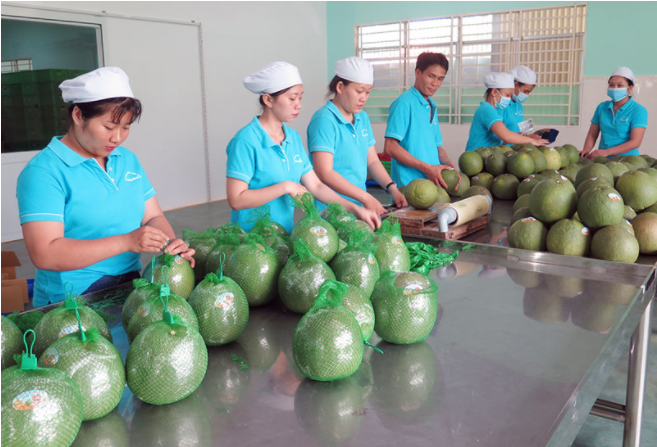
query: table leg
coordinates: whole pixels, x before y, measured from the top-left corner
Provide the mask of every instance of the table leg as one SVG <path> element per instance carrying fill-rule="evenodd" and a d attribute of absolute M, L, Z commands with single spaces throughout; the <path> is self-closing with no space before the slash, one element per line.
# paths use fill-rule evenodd
<path fill-rule="evenodd" d="M 641 430 L 647 363 L 647 357 L 651 331 L 651 320 L 653 304 L 653 300 L 651 298 L 647 307 L 631 339 L 630 346 L 630 355 L 629 360 L 627 394 L 626 402 L 623 447 L 640 447 Z"/>

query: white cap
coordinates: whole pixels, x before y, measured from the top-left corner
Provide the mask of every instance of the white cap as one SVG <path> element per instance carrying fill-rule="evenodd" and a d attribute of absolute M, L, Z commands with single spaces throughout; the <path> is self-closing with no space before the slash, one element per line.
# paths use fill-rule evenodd
<path fill-rule="evenodd" d="M 251 92 L 259 95 L 275 93 L 280 91 L 302 83 L 298 68 L 295 66 L 286 62 L 278 61 L 269 64 L 260 70 L 244 78 L 243 82 L 245 87 Z"/>
<path fill-rule="evenodd" d="M 59 86 L 62 92 L 62 96 L 65 103 L 85 103 L 97 101 L 105 99 L 124 97 L 135 98 L 129 84 L 129 79 L 126 73 L 121 69 L 117 67 L 103 67 L 63 82 Z"/>
<path fill-rule="evenodd" d="M 537 76 L 535 72 L 529 68 L 523 65 L 519 65 L 510 70 L 509 72 L 514 78 L 517 81 L 524 84 L 536 85 L 537 81 Z"/>
<path fill-rule="evenodd" d="M 511 74 L 507 73 L 497 72 L 492 72 L 485 76 L 484 81 L 484 85 L 488 88 L 514 88 L 514 78 Z"/>
<path fill-rule="evenodd" d="M 635 77 L 633 72 L 630 68 L 626 67 L 618 67 L 610 76 L 610 77 L 617 76 L 621 76 L 626 78 L 632 81 L 633 85 L 635 82 Z"/>
<path fill-rule="evenodd" d="M 372 85 L 374 81 L 373 74 L 373 68 L 369 61 L 358 57 L 350 57 L 345 59 L 335 62 L 335 74 L 341 78 L 349 81 Z"/>

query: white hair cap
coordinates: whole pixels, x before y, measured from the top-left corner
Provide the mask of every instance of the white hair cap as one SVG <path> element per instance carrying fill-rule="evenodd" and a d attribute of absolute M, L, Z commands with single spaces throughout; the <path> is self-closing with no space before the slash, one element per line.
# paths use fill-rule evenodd
<path fill-rule="evenodd" d="M 373 68 L 369 61 L 358 57 L 350 57 L 345 59 L 335 62 L 335 74 L 341 78 L 349 81 L 372 85 L 374 81 L 373 72 Z"/>
<path fill-rule="evenodd" d="M 485 76 L 484 81 L 484 85 L 488 88 L 514 88 L 514 78 L 511 74 L 507 73 L 499 72 L 492 72 Z"/>
<path fill-rule="evenodd" d="M 129 84 L 129 79 L 126 73 L 121 69 L 117 67 L 102 67 L 72 79 L 62 82 L 59 86 L 62 92 L 62 96 L 65 103 L 87 103 L 112 98 L 126 97 L 135 98 Z"/>
<path fill-rule="evenodd" d="M 510 70 L 509 72 L 514 78 L 517 81 L 524 84 L 536 85 L 537 81 L 537 76 L 535 72 L 529 68 L 523 65 L 519 65 Z"/>
<path fill-rule="evenodd" d="M 269 64 L 260 70 L 244 78 L 243 82 L 245 87 L 251 92 L 259 95 L 276 93 L 280 91 L 302 83 L 299 71 L 297 67 L 287 62 L 278 61 Z"/>
<path fill-rule="evenodd" d="M 633 85 L 635 82 L 635 76 L 633 72 L 630 68 L 626 67 L 618 67 L 610 76 L 610 77 L 617 76 L 621 76 L 626 78 L 632 81 Z"/>

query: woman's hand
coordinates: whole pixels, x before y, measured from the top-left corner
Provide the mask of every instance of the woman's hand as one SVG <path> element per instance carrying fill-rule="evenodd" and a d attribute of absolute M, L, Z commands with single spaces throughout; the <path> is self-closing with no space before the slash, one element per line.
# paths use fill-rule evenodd
<path fill-rule="evenodd" d="M 389 188 L 389 191 L 396 206 L 396 207 L 401 208 L 407 207 L 408 205 L 407 199 L 405 197 L 399 190 L 396 185 L 394 185 Z"/>
<path fill-rule="evenodd" d="M 582 156 L 586 158 L 591 159 L 595 158 L 597 156 L 601 156 L 603 155 L 601 151 L 599 150 L 594 150 L 592 151 L 591 151 L 586 154 L 582 153 Z"/>
<path fill-rule="evenodd" d="M 357 218 L 367 223 L 371 228 L 375 230 L 379 228 L 381 224 L 380 216 L 375 212 L 370 210 L 363 207 L 356 207 L 353 213 L 355 214 Z"/>
<path fill-rule="evenodd" d="M 551 143 L 547 140 L 540 138 L 530 143 L 536 146 L 544 146 L 549 147 Z"/>
<path fill-rule="evenodd" d="M 195 266 L 195 261 L 193 257 L 195 250 L 190 248 L 183 240 L 179 239 L 173 239 L 163 251 L 167 254 L 178 255 L 183 258 L 189 261 L 192 268 Z"/>
<path fill-rule="evenodd" d="M 162 230 L 148 225 L 145 225 L 125 235 L 127 239 L 127 244 L 126 251 L 137 253 L 156 253 L 162 250 L 166 247 L 168 241 L 168 237 Z"/>
<path fill-rule="evenodd" d="M 382 215 L 386 212 L 379 200 L 371 195 L 366 193 L 366 197 L 363 203 L 364 207 L 368 210 L 372 211 L 378 215 Z"/>
<path fill-rule="evenodd" d="M 305 193 L 309 192 L 302 184 L 287 180 L 283 182 L 285 186 L 285 192 L 293 198 L 299 195 L 303 195 Z"/>

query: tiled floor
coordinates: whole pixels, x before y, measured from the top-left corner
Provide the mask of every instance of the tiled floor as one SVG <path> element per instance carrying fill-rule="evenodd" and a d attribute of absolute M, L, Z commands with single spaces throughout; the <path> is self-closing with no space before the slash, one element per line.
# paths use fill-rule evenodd
<path fill-rule="evenodd" d="M 165 214 L 179 236 L 184 228 L 195 231 L 202 231 L 211 226 L 216 227 L 229 221 L 230 211 L 227 201 L 221 201 L 169 211 Z M 657 312 L 653 317 L 653 332 L 651 339 L 647 384 L 644 409 L 642 447 L 657 447 Z M 619 423 L 593 416 L 589 416 L 574 443 L 572 447 L 595 447 L 622 446 L 623 426 Z M 627 355 L 623 355 L 607 383 L 601 397 L 605 399 L 624 403 L 626 385 Z M 16 252 L 22 265 L 16 270 L 19 277 L 34 278 L 34 268 L 28 256 L 23 241 L 16 241 L 2 244 L 2 250 L 12 250 Z M 150 255 L 143 255 L 141 260 L 146 262 L 150 259 Z"/>

